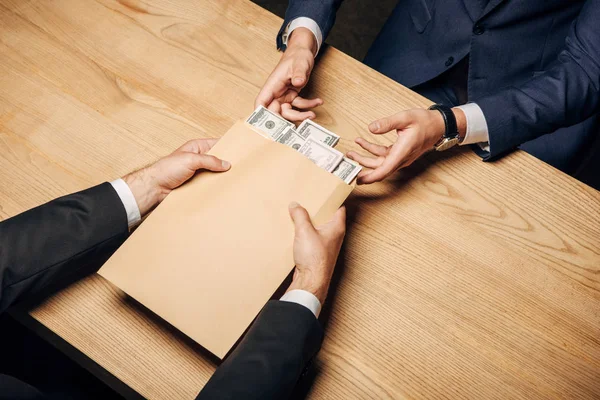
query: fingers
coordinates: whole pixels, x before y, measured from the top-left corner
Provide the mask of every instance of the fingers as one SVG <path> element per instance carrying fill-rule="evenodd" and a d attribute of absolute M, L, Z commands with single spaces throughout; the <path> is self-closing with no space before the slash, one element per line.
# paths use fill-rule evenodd
<path fill-rule="evenodd" d="M 268 106 L 275 98 L 274 90 L 272 88 L 268 81 L 267 81 L 265 85 L 261 90 L 255 100 L 255 108 L 256 108 L 261 105 L 265 107 L 269 107 Z"/>
<path fill-rule="evenodd" d="M 195 153 L 189 153 L 191 161 L 190 167 L 196 171 L 202 169 L 217 172 L 221 172 L 226 171 L 230 169 L 231 165 L 228 161 L 222 160 L 212 155 L 199 154 Z"/>
<path fill-rule="evenodd" d="M 324 226 L 319 228 L 319 231 L 327 236 L 331 236 L 337 239 L 337 238 L 341 239 L 345 235 L 346 225 L 346 209 L 344 205 L 337 210 L 332 219 Z"/>
<path fill-rule="evenodd" d="M 308 80 L 307 79 L 306 75 L 302 74 L 298 74 L 295 76 L 293 76 L 291 81 L 293 86 L 297 88 L 301 88 L 305 86 Z"/>
<path fill-rule="evenodd" d="M 289 84 L 289 77 L 285 73 L 281 71 L 279 65 L 267 80 L 258 95 L 255 101 L 255 108 L 260 105 L 267 107 L 276 99 L 283 95 L 287 91 Z"/>
<path fill-rule="evenodd" d="M 361 181 L 363 177 L 364 177 L 369 174 L 374 170 L 370 169 L 362 169 L 359 173 L 357 177 L 357 183 Z"/>
<path fill-rule="evenodd" d="M 281 114 L 281 105 L 279 101 L 278 100 L 274 100 L 268 105 L 267 109 L 277 114 Z"/>
<path fill-rule="evenodd" d="M 400 167 L 404 161 L 406 155 L 403 153 L 395 155 L 391 155 L 384 159 L 384 160 L 380 166 L 375 168 L 375 169 L 367 174 L 358 177 L 358 184 L 369 184 L 381 181 L 387 177 Z"/>
<path fill-rule="evenodd" d="M 219 139 L 217 138 L 207 138 L 205 139 L 201 139 L 199 145 L 200 152 L 203 153 L 208 151 L 217 143 Z"/>
<path fill-rule="evenodd" d="M 378 145 L 361 138 L 358 138 L 354 141 L 366 150 L 373 154 L 377 156 L 376 158 L 361 155 L 351 150 L 347 155 L 349 158 L 357 162 L 363 166 L 372 170 L 380 167 L 384 163 L 386 156 L 389 152 L 389 148 L 385 146 Z M 364 170 L 360 172 L 358 177 L 367 175 Z"/>
<path fill-rule="evenodd" d="M 322 100 L 318 98 L 312 99 L 307 99 L 297 96 L 297 92 L 293 92 L 294 98 L 289 101 L 281 104 L 281 115 L 288 120 L 292 122 L 298 122 L 302 121 L 306 119 L 312 119 L 316 118 L 316 114 L 311 111 L 301 111 L 313 108 L 319 106 L 323 104 Z M 296 107 L 302 110 L 295 110 L 291 107 Z"/>
<path fill-rule="evenodd" d="M 301 109 L 311 109 L 319 106 L 323 104 L 323 100 L 319 98 L 310 99 L 306 99 L 300 96 L 296 96 L 291 103 L 292 106 Z"/>
<path fill-rule="evenodd" d="M 370 184 L 384 180 L 394 170 L 387 166 L 383 166 L 374 170 L 366 174 L 361 177 L 358 177 L 358 184 L 361 185 L 366 184 Z"/>
<path fill-rule="evenodd" d="M 175 151 L 191 152 L 203 154 L 210 150 L 219 140 L 216 138 L 208 138 L 206 139 L 194 139 L 187 142 Z"/>
<path fill-rule="evenodd" d="M 293 104 L 300 104 L 312 107 L 322 104 L 322 100 L 318 99 L 312 99 L 308 100 L 298 97 L 296 92 L 291 91 L 283 97 L 272 101 L 267 107 L 271 111 L 280 115 L 284 118 L 292 122 L 298 122 L 307 119 L 314 119 L 316 116 L 315 112 L 309 111 L 294 110 L 292 107 Z"/>
<path fill-rule="evenodd" d="M 358 144 L 364 149 L 377 156 L 385 156 L 388 152 L 388 147 L 372 143 L 362 138 L 359 137 L 354 140 Z"/>
<path fill-rule="evenodd" d="M 347 157 L 357 162 L 363 166 L 369 168 L 373 169 L 377 168 L 382 165 L 385 159 L 384 155 L 376 158 L 361 155 L 353 151 L 347 152 Z"/>
<path fill-rule="evenodd" d="M 309 62 L 305 60 L 296 60 L 293 65 L 291 82 L 293 86 L 299 89 L 303 88 L 307 84 L 310 73 L 311 67 Z"/>
<path fill-rule="evenodd" d="M 255 108 L 260 105 L 267 107 L 276 99 L 280 99 L 282 103 L 288 102 L 291 103 L 297 95 L 297 94 L 308 82 L 314 61 L 311 51 L 305 53 L 301 52 L 292 53 L 288 52 L 284 53 L 280 62 L 275 68 L 265 83 L 258 95 L 255 101 Z"/>
<path fill-rule="evenodd" d="M 314 112 L 310 111 L 304 111 L 294 110 L 289 103 L 285 103 L 281 105 L 281 116 L 289 121 L 294 122 L 302 121 L 306 119 L 313 119 L 317 116 Z"/>
<path fill-rule="evenodd" d="M 314 233 L 315 229 L 311 221 L 307 210 L 297 203 L 294 202 L 289 205 L 289 210 L 290 216 L 295 226 L 295 235 L 298 236 L 304 234 L 310 233 Z"/>
<path fill-rule="evenodd" d="M 411 121 L 410 117 L 408 112 L 400 112 L 394 115 L 372 122 L 369 126 L 369 130 L 374 134 L 383 134 L 395 129 L 402 129 L 408 125 Z"/>
<path fill-rule="evenodd" d="M 347 207 L 343 206 L 338 209 L 334 215 L 333 220 L 334 224 L 338 230 L 340 230 L 345 233 L 346 223 L 346 208 Z"/>
<path fill-rule="evenodd" d="M 197 153 L 199 148 L 199 143 L 198 143 L 200 139 L 193 139 L 195 140 L 190 140 L 183 144 L 182 146 L 175 150 L 175 152 L 190 152 Z"/>
<path fill-rule="evenodd" d="M 267 107 L 276 99 L 284 96 L 283 102 L 292 102 L 297 95 L 297 92 L 307 84 L 310 72 L 310 64 L 307 60 L 294 63 L 291 78 L 286 71 L 287 64 L 282 65 L 280 64 L 267 80 L 258 95 L 255 101 L 255 108 L 260 105 Z"/>

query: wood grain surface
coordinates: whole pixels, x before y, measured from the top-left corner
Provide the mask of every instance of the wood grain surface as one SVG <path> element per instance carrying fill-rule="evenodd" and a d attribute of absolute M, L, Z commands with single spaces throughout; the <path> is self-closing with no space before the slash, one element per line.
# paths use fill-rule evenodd
<path fill-rule="evenodd" d="M 484 163 L 466 148 L 440 155 L 433 154 L 383 183 L 357 189 L 349 200 L 349 230 L 323 317 L 327 335 L 306 397 L 313 399 L 459 398 L 503 399 L 600 398 L 600 193 L 519 151 L 495 163 Z M 220 136 L 236 121 L 252 112 L 255 95 L 279 58 L 274 42 L 281 19 L 245 0 L 53 0 L 0 0 L 0 220 L 59 196 L 119 177 L 168 153 L 190 138 Z M 155 399 L 193 399 L 212 373 L 216 365 L 198 346 L 133 302 L 96 274 L 65 289 L 30 312 L 33 317 L 145 397 Z M 326 100 L 316 120 L 343 137 L 338 147 L 344 151 L 354 148 L 354 137 L 368 137 L 367 123 L 402 109 L 425 106 L 430 102 L 334 49 L 325 48 L 307 90 Z M 377 139 L 389 144 L 391 135 Z"/>

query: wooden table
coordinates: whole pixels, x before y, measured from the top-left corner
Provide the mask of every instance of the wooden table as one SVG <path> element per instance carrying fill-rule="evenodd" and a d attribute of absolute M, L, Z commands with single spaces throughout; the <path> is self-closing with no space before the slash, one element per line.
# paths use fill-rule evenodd
<path fill-rule="evenodd" d="M 495 163 L 485 163 L 465 148 L 438 156 L 432 155 L 383 183 L 357 189 L 349 201 L 350 216 L 347 240 L 328 304 L 327 335 L 316 365 L 316 374 L 307 396 L 312 399 L 419 398 L 598 398 L 600 394 L 600 193 L 523 153 L 517 152 Z M 155 160 L 191 138 L 218 136 L 252 111 L 254 97 L 278 59 L 274 38 L 282 20 L 245 0 L 167 0 L 0 0 L 0 218 L 7 218 L 48 200 L 119 176 Z M 92 276 L 67 288 L 30 312 L 31 316 L 141 395 L 156 399 L 193 398 L 216 368 L 200 349 L 165 323 L 141 309 L 99 276 Z M 308 90 L 327 101 L 318 112 L 318 121 L 342 136 L 341 150 L 355 148 L 352 138 L 369 136 L 365 126 L 372 120 L 407 108 L 428 105 L 428 101 L 330 47 L 325 49 Z"/>

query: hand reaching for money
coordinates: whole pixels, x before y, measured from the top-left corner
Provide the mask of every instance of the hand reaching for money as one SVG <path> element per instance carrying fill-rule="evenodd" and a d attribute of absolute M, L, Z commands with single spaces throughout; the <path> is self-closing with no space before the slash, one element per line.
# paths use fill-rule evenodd
<path fill-rule="evenodd" d="M 301 289 L 314 294 L 323 305 L 327 294 L 331 279 L 344 237 L 346 224 L 346 215 L 345 206 L 338 209 L 330 222 L 315 228 L 310 219 L 308 212 L 303 207 L 296 203 L 291 203 L 289 209 L 290 215 L 295 225 L 294 254 L 295 268 L 292 282 L 288 290 Z"/>
<path fill-rule="evenodd" d="M 298 93 L 307 85 L 314 63 L 314 58 L 316 51 L 316 40 L 312 32 L 305 28 L 299 28 L 293 31 L 288 41 L 288 45 L 279 63 L 266 81 L 255 102 L 255 108 L 261 105 L 293 122 L 297 122 L 316 117 L 313 111 L 299 111 L 315 108 L 323 103 L 320 98 L 310 99 L 301 98 Z"/>
<path fill-rule="evenodd" d="M 217 172 L 227 171 L 230 167 L 230 163 L 214 156 L 205 154 L 211 149 L 218 139 L 199 139 L 189 141 L 169 155 L 160 159 L 155 163 L 125 176 L 123 179 L 132 191 L 142 217 L 156 206 L 174 189 L 180 186 L 192 177 L 199 170 L 205 170 Z"/>
<path fill-rule="evenodd" d="M 442 137 L 445 131 L 444 121 L 440 113 L 434 110 L 414 109 L 412 110 L 402 111 L 389 117 L 381 119 L 370 124 L 369 129 L 373 134 L 380 135 L 395 130 L 397 134 L 395 143 L 390 146 L 382 146 L 361 138 L 355 140 L 361 147 L 373 155 L 373 157 L 361 155 L 351 150 L 346 156 L 367 168 L 362 170 L 358 177 L 358 184 L 369 184 L 383 180 L 400 168 L 404 168 L 410 165 L 425 153 L 432 150 L 437 141 Z M 460 135 L 463 137 L 466 130 L 466 122 L 464 114 L 460 109 L 454 109 Z"/>

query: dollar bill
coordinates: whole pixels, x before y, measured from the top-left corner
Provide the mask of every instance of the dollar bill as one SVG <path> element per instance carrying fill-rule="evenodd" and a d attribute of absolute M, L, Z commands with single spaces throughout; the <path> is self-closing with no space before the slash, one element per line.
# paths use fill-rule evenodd
<path fill-rule="evenodd" d="M 363 168 L 357 163 L 345 157 L 344 157 L 340 163 L 332 173 L 337 176 L 341 179 L 348 184 L 351 184 L 358 174 Z"/>
<path fill-rule="evenodd" d="M 329 172 L 333 172 L 343 158 L 342 153 L 311 137 L 308 138 L 298 151 L 312 161 L 318 166 Z"/>
<path fill-rule="evenodd" d="M 296 130 L 296 131 L 302 138 L 306 139 L 312 137 L 321 142 L 333 147 L 338 143 L 340 137 L 334 133 L 319 125 L 311 120 L 305 119 Z"/>
<path fill-rule="evenodd" d="M 299 150 L 305 142 L 303 138 L 297 134 L 293 128 L 290 128 L 277 138 L 277 142 L 287 145 L 295 150 Z"/>
<path fill-rule="evenodd" d="M 277 140 L 287 129 L 292 128 L 294 125 L 280 116 L 270 111 L 263 106 L 259 106 L 248 119 L 246 122 L 255 127 L 259 130 L 266 134 L 273 140 Z"/>

